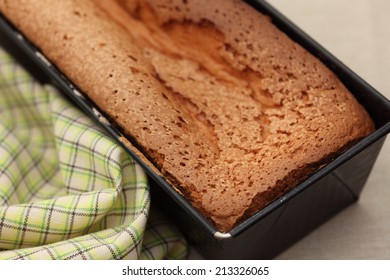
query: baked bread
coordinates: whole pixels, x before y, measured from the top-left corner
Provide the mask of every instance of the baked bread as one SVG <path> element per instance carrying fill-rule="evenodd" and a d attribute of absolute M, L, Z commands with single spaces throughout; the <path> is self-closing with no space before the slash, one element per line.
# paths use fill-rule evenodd
<path fill-rule="evenodd" d="M 365 111 L 332 72 L 318 60 L 276 28 L 269 19 L 241 1 L 231 0 L 71 0 L 63 1 L 35 0 L 0 0 L 0 11 L 19 29 L 114 122 L 121 128 L 123 132 L 173 185 L 206 217 L 221 231 L 227 231 L 295 186 L 353 143 L 372 132 L 375 126 Z"/>

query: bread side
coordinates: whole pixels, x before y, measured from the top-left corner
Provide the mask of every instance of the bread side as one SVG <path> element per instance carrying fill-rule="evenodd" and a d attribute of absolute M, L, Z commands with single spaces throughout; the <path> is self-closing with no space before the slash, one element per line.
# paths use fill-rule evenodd
<path fill-rule="evenodd" d="M 334 75 L 320 62 L 272 25 L 268 19 L 240 1 L 213 0 L 181 1 L 177 0 L 139 1 L 134 0 L 54 1 L 0 0 L 0 10 L 27 36 L 76 84 L 140 147 L 151 162 L 208 218 L 222 231 L 228 231 L 238 222 L 263 207 L 294 186 L 353 142 L 373 131 L 373 124 L 364 110 Z"/>

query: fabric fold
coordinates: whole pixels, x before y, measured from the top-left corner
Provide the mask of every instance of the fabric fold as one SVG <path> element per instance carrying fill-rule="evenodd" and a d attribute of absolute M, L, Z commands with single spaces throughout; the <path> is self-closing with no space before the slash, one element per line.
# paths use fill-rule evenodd
<path fill-rule="evenodd" d="M 150 218 L 150 193 L 146 175 L 140 166 L 133 161 L 130 156 L 93 121 L 65 98 L 53 87 L 40 85 L 7 54 L 4 50 L 0 49 L 0 259 L 146 259 L 183 258 L 186 254 L 186 242 L 177 229 L 156 211 L 157 218 Z"/>

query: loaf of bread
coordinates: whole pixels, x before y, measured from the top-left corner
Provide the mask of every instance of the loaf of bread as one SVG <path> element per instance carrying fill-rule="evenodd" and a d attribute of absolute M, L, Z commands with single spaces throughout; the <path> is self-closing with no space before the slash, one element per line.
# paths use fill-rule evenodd
<path fill-rule="evenodd" d="M 274 26 L 268 17 L 259 13 L 242 1 L 234 0 L 38 0 L 0 0 L 0 11 L 26 36 L 115 123 L 121 128 L 124 134 L 182 194 L 208 219 L 221 231 L 227 231 L 295 186 L 358 140 L 372 132 L 374 125 L 367 113 L 332 72 L 318 60 Z"/>

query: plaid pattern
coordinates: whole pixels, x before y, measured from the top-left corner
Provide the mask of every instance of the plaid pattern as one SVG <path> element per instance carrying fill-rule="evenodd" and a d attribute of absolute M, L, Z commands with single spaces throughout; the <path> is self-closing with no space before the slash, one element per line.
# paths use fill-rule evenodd
<path fill-rule="evenodd" d="M 67 101 L 53 88 L 39 85 L 0 48 L 0 259 L 146 259 L 183 258 L 186 254 L 186 245 L 184 239 L 172 225 L 157 213 L 152 213 L 147 224 L 150 208 L 150 197 L 146 177 L 142 169 L 111 139 L 90 119 Z"/>

